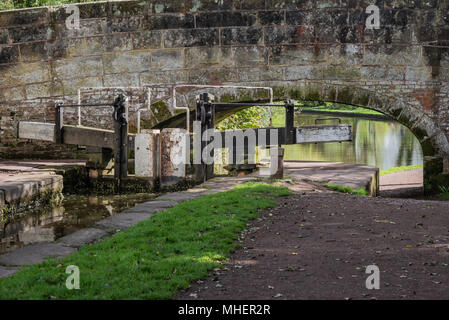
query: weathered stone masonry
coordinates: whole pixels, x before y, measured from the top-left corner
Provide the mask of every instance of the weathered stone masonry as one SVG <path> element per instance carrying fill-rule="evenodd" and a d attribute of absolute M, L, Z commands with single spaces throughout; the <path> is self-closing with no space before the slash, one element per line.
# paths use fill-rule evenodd
<path fill-rule="evenodd" d="M 65 6 L 0 12 L 0 157 L 10 157 L 21 154 L 47 156 L 73 156 L 70 149 L 20 141 L 15 138 L 18 120 L 52 121 L 54 100 L 76 101 L 76 89 L 81 86 L 141 86 L 153 84 L 175 83 L 268 85 L 275 88 L 276 98 L 282 99 L 288 97 L 309 100 L 325 100 L 353 104 L 381 111 L 409 127 L 421 142 L 425 158 L 426 186 L 434 186 L 448 179 L 443 173 L 449 170 L 449 0 L 394 0 L 374 1 L 381 13 L 381 29 L 365 30 L 366 8 L 373 1 L 343 0 L 252 0 L 230 1 L 208 0 L 151 0 L 143 1 L 99 2 L 79 5 L 82 20 L 80 30 L 68 30 L 65 25 Z M 146 117 L 145 126 L 151 127 L 172 117 L 174 113 L 165 103 L 158 103 Z M 109 110 L 86 110 L 83 115 L 84 124 L 107 127 L 110 122 Z M 266 95 L 231 92 L 221 97 L 230 101 L 266 99 Z M 135 116 L 134 110 L 147 102 L 144 90 L 134 90 L 132 94 L 131 119 Z M 96 92 L 83 93 L 83 100 L 110 99 L 116 92 Z M 74 112 L 66 114 L 67 120 L 73 120 Z M 190 101 L 187 94 L 183 101 Z"/>

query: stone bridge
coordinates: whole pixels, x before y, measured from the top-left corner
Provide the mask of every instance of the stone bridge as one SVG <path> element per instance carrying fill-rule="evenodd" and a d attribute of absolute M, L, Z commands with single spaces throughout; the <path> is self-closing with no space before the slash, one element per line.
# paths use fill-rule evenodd
<path fill-rule="evenodd" d="M 291 98 L 312 101 L 329 101 L 355 105 L 380 111 L 408 127 L 420 141 L 425 159 L 425 186 L 429 189 L 449 182 L 449 0 L 234 0 L 140 0 L 136 1 L 98 2 L 78 5 L 81 19 L 79 29 L 68 29 L 66 7 L 62 6 L 0 12 L 0 157 L 34 156 L 47 157 L 73 157 L 77 151 L 64 146 L 32 143 L 16 139 L 18 120 L 53 121 L 54 100 L 77 101 L 78 87 L 142 87 L 147 85 L 181 83 L 208 84 L 235 84 L 273 87 L 276 99 Z M 153 127 L 161 123 L 173 124 L 174 113 L 165 92 L 161 90 L 156 96 L 150 112 L 144 115 L 144 126 Z M 224 101 L 267 101 L 267 92 L 228 90 L 215 93 Z M 107 128 L 111 123 L 108 109 L 83 110 L 83 124 Z M 135 119 L 135 111 L 148 103 L 145 89 L 128 89 L 131 99 L 131 120 Z M 366 29 L 366 8 L 374 2 L 380 8 L 380 29 Z M 83 91 L 82 101 L 113 99 L 115 90 Z M 178 98 L 178 105 L 190 104 L 195 93 L 184 91 Z M 75 120 L 76 114 L 75 110 L 65 114 L 68 121 Z"/>

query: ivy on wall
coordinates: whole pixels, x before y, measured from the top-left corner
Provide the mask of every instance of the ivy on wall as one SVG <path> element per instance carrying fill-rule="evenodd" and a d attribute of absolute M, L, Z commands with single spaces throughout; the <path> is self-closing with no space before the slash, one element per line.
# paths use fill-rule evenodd
<path fill-rule="evenodd" d="M 244 129 L 255 128 L 259 128 L 268 126 L 269 122 L 269 113 L 267 108 L 259 107 L 251 107 L 240 111 L 234 114 L 223 120 L 218 124 L 217 129 L 222 130 Z"/>

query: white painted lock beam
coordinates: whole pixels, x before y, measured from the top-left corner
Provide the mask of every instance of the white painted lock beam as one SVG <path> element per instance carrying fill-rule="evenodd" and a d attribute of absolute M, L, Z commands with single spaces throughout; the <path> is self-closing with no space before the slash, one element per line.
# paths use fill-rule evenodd
<path fill-rule="evenodd" d="M 135 173 L 136 177 L 148 178 L 151 180 L 156 181 L 160 176 L 160 140 L 160 130 L 142 130 L 141 133 L 138 133 L 135 138 Z"/>
<path fill-rule="evenodd" d="M 324 125 L 304 126 L 296 128 L 296 144 L 314 143 L 335 142 L 352 141 L 352 126 L 349 124 L 332 124 L 330 125 Z"/>

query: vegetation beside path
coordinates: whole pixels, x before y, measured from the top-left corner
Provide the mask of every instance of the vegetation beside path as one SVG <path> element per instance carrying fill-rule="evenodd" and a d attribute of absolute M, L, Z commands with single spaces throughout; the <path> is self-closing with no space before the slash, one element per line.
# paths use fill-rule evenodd
<path fill-rule="evenodd" d="M 357 189 L 352 189 L 351 187 L 347 186 L 336 185 L 330 184 L 325 184 L 324 186 L 328 188 L 339 192 L 353 194 L 353 195 L 357 195 L 368 196 L 368 192 L 367 190 L 363 188 Z"/>
<path fill-rule="evenodd" d="M 25 268 L 9 278 L 0 279 L 0 299 L 170 299 L 180 288 L 188 288 L 191 281 L 205 277 L 208 271 L 219 266 L 238 245 L 237 240 L 240 232 L 245 228 L 248 220 L 256 218 L 259 210 L 270 208 L 276 205 L 274 198 L 289 195 L 290 191 L 286 188 L 262 183 L 247 183 L 225 192 L 203 196 L 183 203 L 159 213 L 127 230 L 119 232 L 99 243 L 83 246 L 78 252 L 62 260 L 51 260 Z M 68 275 L 65 271 L 68 265 L 78 266 L 80 271 L 80 290 L 68 290 L 65 285 Z"/>
<path fill-rule="evenodd" d="M 380 175 L 384 175 L 399 172 L 411 170 L 422 169 L 423 167 L 423 165 L 421 164 L 419 165 L 413 165 L 407 166 L 393 167 L 385 170 L 381 170 L 379 173 Z"/>
<path fill-rule="evenodd" d="M 36 7 L 46 6 L 59 5 L 77 3 L 82 3 L 100 1 L 106 1 L 104 0 L 2 0 L 0 3 L 0 11 L 5 10 L 19 9 L 23 8 Z"/>

